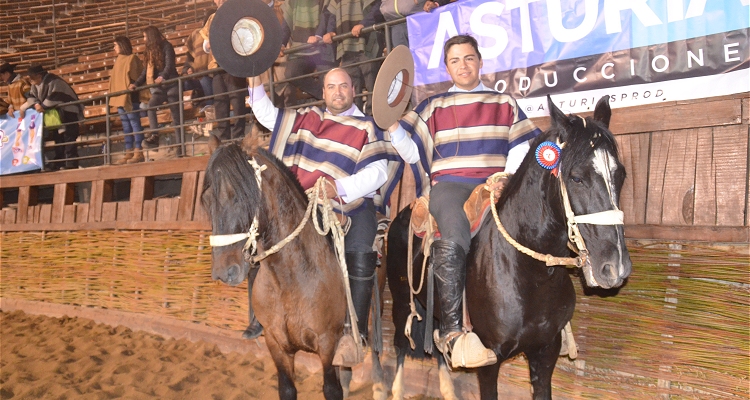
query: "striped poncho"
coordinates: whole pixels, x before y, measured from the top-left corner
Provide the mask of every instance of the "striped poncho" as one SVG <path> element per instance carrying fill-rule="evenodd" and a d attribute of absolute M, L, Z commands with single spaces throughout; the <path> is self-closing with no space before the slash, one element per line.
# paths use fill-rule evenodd
<path fill-rule="evenodd" d="M 410 133 L 419 150 L 420 162 L 411 165 L 416 179 L 418 195 L 428 192 L 431 184 L 442 181 L 448 181 L 481 184 L 492 174 L 504 170 L 509 150 L 539 135 L 541 131 L 528 119 L 512 97 L 491 91 L 478 92 L 450 92 L 435 96 L 424 101 L 415 109 L 402 118 L 401 126 Z"/>
<path fill-rule="evenodd" d="M 298 110 L 286 109 L 279 112 L 269 147 L 270 151 L 292 170 L 305 190 L 313 187 L 319 177 L 324 176 L 336 180 L 355 174 L 371 163 L 380 160 L 388 160 L 388 179 L 373 199 L 377 210 L 387 215 L 387 207 L 390 197 L 401 175 L 403 164 L 389 142 L 385 141 L 383 132 L 378 129 L 371 117 L 336 116 L 322 111 L 315 106 Z M 349 203 L 339 204 L 336 200 L 332 201 L 334 208 L 348 215 L 355 214 L 365 205 L 361 198 Z"/>

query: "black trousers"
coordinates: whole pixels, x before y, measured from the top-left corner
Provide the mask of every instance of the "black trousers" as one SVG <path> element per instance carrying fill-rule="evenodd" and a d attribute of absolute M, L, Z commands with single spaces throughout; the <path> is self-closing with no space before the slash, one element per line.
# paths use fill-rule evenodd
<path fill-rule="evenodd" d="M 245 79 L 232 76 L 227 73 L 219 73 L 212 78 L 213 89 L 214 95 L 220 95 L 214 98 L 214 105 L 217 119 L 229 118 L 230 114 L 230 104 L 237 118 L 230 125 L 230 121 L 221 121 L 217 123 L 219 132 L 219 136 L 222 141 L 244 137 L 245 127 L 245 116 L 246 112 L 245 101 L 246 90 L 227 95 L 225 93 L 248 88 Z"/>
<path fill-rule="evenodd" d="M 432 187 L 430 192 L 429 207 L 430 212 L 436 220 L 441 236 L 441 240 L 449 240 L 458 244 L 464 249 L 465 253 L 469 253 L 471 239 L 470 224 L 463 209 L 464 204 L 477 184 L 452 182 L 439 182 Z"/>
<path fill-rule="evenodd" d="M 55 155 L 54 159 L 59 160 L 78 157 L 77 146 L 76 141 L 79 135 L 79 119 L 77 113 L 58 110 L 63 124 L 70 123 L 59 128 L 58 130 L 52 131 L 52 137 L 56 145 L 64 144 L 64 146 L 55 146 L 54 151 Z M 78 161 L 68 161 L 67 164 L 73 165 L 77 165 Z M 61 164 L 57 164 L 59 167 Z"/>
<path fill-rule="evenodd" d="M 154 129 L 158 128 L 157 109 L 155 108 L 151 109 L 151 107 L 156 107 L 166 103 L 164 102 L 173 103 L 169 107 L 172 119 L 172 124 L 174 127 L 181 125 L 180 114 L 179 95 L 179 88 L 176 84 L 169 86 L 158 86 L 150 89 L 151 97 L 148 104 L 150 109 L 147 112 L 150 128 L 150 129 Z M 178 129 L 176 129 L 176 143 L 180 144 L 182 138 Z M 157 132 L 153 132 L 152 134 L 157 134 Z"/>
<path fill-rule="evenodd" d="M 374 240 L 377 233 L 377 219 L 373 200 L 369 198 L 365 198 L 365 208 L 354 215 L 350 215 L 351 221 L 351 226 L 345 238 L 345 252 L 372 252 Z"/>

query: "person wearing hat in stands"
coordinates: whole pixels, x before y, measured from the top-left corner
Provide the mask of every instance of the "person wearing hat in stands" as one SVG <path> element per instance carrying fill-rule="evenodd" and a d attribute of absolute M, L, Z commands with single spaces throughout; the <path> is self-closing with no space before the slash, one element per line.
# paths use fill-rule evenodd
<path fill-rule="evenodd" d="M 377 260 L 377 253 L 373 251 L 373 244 L 377 231 L 376 208 L 382 208 L 384 199 L 388 200 L 395 164 L 388 161 L 398 161 L 398 157 L 387 144 L 371 118 L 365 116 L 359 108 L 353 104 L 354 90 L 351 78 L 344 69 L 334 68 L 325 75 L 323 85 L 324 111 L 314 106 L 297 110 L 275 108 L 266 94 L 263 87 L 255 78 L 250 81 L 250 97 L 248 101 L 258 121 L 272 132 L 270 150 L 293 170 L 305 190 L 311 188 L 321 175 L 332 182 L 338 190 L 328 192 L 331 202 L 351 219 L 351 226 L 345 237 L 345 257 L 348 270 L 352 298 L 358 322 L 359 334 L 367 338 L 369 313 Z M 334 365 L 352 366 L 360 360 L 351 345 L 337 346 Z M 335 199 L 337 191 L 341 198 L 341 204 Z"/>
<path fill-rule="evenodd" d="M 47 110 L 54 108 L 58 111 L 62 125 L 52 132 L 52 137 L 56 145 L 54 149 L 56 160 L 66 159 L 65 164 L 61 166 L 57 163 L 53 163 L 49 170 L 78 168 L 78 156 L 76 140 L 79 134 L 79 121 L 83 120 L 83 106 L 79 104 L 59 105 L 79 100 L 77 95 L 73 89 L 65 80 L 54 74 L 48 72 L 41 64 L 34 63 L 29 66 L 27 73 L 32 85 L 27 100 L 21 107 L 20 111 L 23 115 L 26 109 L 33 108 L 42 114 Z"/>
<path fill-rule="evenodd" d="M 15 73 L 15 65 L 8 62 L 0 64 L 0 81 L 1 81 L 8 85 L 8 99 L 0 99 L 0 115 L 6 114 L 13 115 L 14 111 L 20 110 L 22 105 L 26 102 L 26 97 L 30 89 L 31 84 L 28 78 Z"/>

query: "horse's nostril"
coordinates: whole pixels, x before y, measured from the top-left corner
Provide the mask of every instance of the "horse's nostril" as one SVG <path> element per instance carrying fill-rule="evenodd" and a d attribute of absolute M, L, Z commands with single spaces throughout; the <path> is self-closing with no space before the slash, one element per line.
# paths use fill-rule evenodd
<path fill-rule="evenodd" d="M 615 265 L 608 263 L 603 266 L 602 274 L 608 283 L 613 284 L 617 282 L 619 278 L 618 269 Z"/>
<path fill-rule="evenodd" d="M 234 282 L 235 280 L 239 275 L 240 268 L 238 264 L 233 264 L 227 271 L 226 282 Z"/>

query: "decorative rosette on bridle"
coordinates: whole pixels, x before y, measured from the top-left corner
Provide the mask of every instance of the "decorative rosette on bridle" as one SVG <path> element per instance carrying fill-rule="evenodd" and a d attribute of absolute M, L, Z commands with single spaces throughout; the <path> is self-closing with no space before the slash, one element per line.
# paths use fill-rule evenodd
<path fill-rule="evenodd" d="M 535 152 L 535 157 L 539 165 L 546 169 L 551 170 L 555 169 L 558 165 L 560 160 L 561 149 L 558 145 L 554 143 L 549 141 L 545 141 L 538 146 Z"/>

